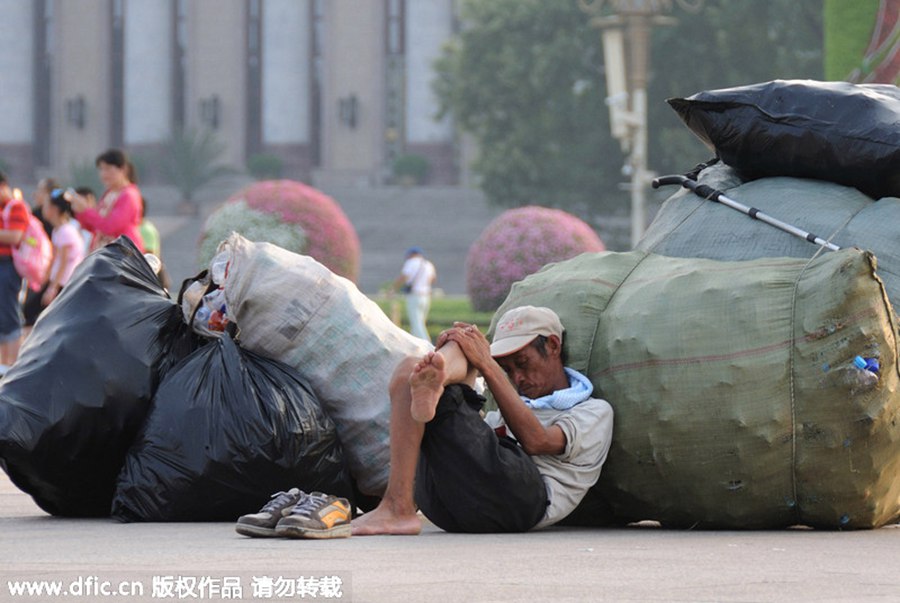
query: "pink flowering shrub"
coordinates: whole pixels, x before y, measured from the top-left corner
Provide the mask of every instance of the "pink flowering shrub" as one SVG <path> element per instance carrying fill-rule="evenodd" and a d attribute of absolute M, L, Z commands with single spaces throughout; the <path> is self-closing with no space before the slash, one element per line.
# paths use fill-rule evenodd
<path fill-rule="evenodd" d="M 311 256 L 337 274 L 356 282 L 359 273 L 360 259 L 360 244 L 356 231 L 339 205 L 330 197 L 318 190 L 300 182 L 288 180 L 271 180 L 257 182 L 239 191 L 226 201 L 225 205 L 243 203 L 251 211 L 277 216 L 283 223 L 297 225 L 306 241 L 302 250 L 290 249 Z M 241 224 L 236 224 L 233 229 L 241 233 Z"/>
<path fill-rule="evenodd" d="M 506 211 L 490 223 L 470 248 L 466 262 L 467 289 L 474 309 L 481 311 L 492 311 L 499 307 L 507 296 L 513 283 L 537 271 L 547 264 L 568 259 L 585 252 L 605 251 L 605 246 L 598 236 L 585 222 L 564 211 L 536 206 L 527 206 Z"/>

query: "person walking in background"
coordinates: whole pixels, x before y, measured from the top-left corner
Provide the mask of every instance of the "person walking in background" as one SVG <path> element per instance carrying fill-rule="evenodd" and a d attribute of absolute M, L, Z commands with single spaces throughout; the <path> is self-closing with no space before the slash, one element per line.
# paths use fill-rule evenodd
<path fill-rule="evenodd" d="M 408 318 L 410 325 L 410 330 L 413 335 L 427 341 L 431 340 L 426 327 L 426 323 L 431 301 L 432 286 L 436 278 L 436 270 L 432 262 L 426 259 L 422 249 L 416 245 L 407 250 L 406 259 L 401 270 L 401 274 L 395 279 L 394 288 L 400 290 L 405 294 Z"/>
<path fill-rule="evenodd" d="M 143 217 L 142 196 L 137 186 L 135 169 L 124 152 L 118 149 L 109 149 L 97 157 L 96 163 L 101 181 L 106 188 L 95 207 L 91 207 L 85 197 L 76 193 L 69 200 L 81 226 L 92 233 L 91 251 L 100 248 L 122 235 L 128 236 L 143 253 L 144 245 L 139 229 Z"/>
<path fill-rule="evenodd" d="M 17 358 L 22 330 L 22 316 L 19 298 L 22 281 L 13 263 L 12 248 L 21 241 L 28 224 L 28 216 L 26 204 L 15 199 L 6 175 L 0 171 L 0 213 L 3 222 L 0 229 L 0 357 L 1 371 L 5 373 L 5 369 L 14 363 Z"/>

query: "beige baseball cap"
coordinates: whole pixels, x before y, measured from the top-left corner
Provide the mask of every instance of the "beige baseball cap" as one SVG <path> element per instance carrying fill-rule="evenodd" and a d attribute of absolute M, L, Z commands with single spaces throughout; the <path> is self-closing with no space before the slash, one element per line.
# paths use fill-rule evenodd
<path fill-rule="evenodd" d="M 497 324 L 490 350 L 492 357 L 501 357 L 517 352 L 529 344 L 537 337 L 555 335 L 561 339 L 564 329 L 558 315 L 552 310 L 546 307 L 520 306 L 504 313 Z"/>

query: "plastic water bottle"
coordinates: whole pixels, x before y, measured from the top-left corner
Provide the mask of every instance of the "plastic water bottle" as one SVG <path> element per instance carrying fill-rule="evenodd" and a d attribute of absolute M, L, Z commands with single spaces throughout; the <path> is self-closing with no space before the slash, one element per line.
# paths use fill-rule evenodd
<path fill-rule="evenodd" d="M 204 325 L 208 322 L 211 313 L 208 307 L 202 306 L 197 309 L 195 316 L 195 322 Z"/>
<path fill-rule="evenodd" d="M 873 373 L 878 374 L 880 369 L 880 365 L 877 358 L 864 358 L 860 356 L 856 356 L 853 361 L 855 366 L 860 369 L 868 370 Z"/>
<path fill-rule="evenodd" d="M 853 386 L 854 391 L 866 390 L 872 388 L 879 380 L 878 372 L 880 368 L 877 358 L 864 358 L 860 356 L 856 356 L 853 360 L 854 373 Z"/>

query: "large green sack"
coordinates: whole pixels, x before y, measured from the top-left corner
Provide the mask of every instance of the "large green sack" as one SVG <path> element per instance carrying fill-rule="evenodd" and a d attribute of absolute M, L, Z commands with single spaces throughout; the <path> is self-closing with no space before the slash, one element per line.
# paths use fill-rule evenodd
<path fill-rule="evenodd" d="M 570 366 L 590 376 L 598 394 L 609 401 L 616 411 L 612 448 L 596 489 L 606 498 L 617 521 L 657 520 L 666 525 L 730 528 L 773 528 L 801 524 L 826 528 L 874 528 L 888 523 L 900 513 L 900 408 L 896 319 L 876 272 L 872 254 L 850 249 L 825 253 L 814 259 L 774 258 L 743 262 L 672 258 L 639 252 L 586 254 L 548 267 L 516 284 L 496 315 L 523 304 L 548 306 L 558 312 L 566 329 L 565 344 Z M 879 358 L 882 367 L 876 382 L 866 384 L 852 362 L 855 355 Z"/>
<path fill-rule="evenodd" d="M 720 163 L 702 171 L 697 181 L 727 193 L 728 197 L 801 229 L 830 240 L 840 247 L 859 247 L 873 252 L 879 260 L 878 270 L 895 308 L 900 308 L 900 238 L 896 232 L 900 220 L 900 198 L 885 198 L 875 201 L 857 189 L 825 181 L 782 177 L 743 182 L 732 168 Z M 635 248 L 658 254 L 679 257 L 698 257 L 720 260 L 747 260 L 765 257 L 811 257 L 819 251 L 819 246 L 760 221 L 755 220 L 740 212 L 682 189 L 664 203 Z"/>

